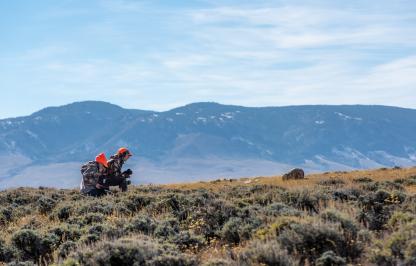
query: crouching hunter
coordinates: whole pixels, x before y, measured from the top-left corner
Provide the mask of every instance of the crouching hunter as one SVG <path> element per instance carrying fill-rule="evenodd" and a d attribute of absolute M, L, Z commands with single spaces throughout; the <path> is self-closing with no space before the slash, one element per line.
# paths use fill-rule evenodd
<path fill-rule="evenodd" d="M 90 161 L 81 167 L 82 180 L 80 186 L 80 192 L 85 195 L 88 195 L 98 197 L 106 194 L 108 187 L 104 184 L 107 174 L 107 170 L 108 166 L 107 159 L 104 153 L 102 153 L 96 156 L 95 161 Z"/>
<path fill-rule="evenodd" d="M 108 175 L 108 185 L 113 186 L 119 186 L 122 191 L 127 191 L 127 187 L 131 182 L 129 179 L 132 174 L 133 173 L 131 169 L 127 169 L 126 171 L 122 172 L 122 167 L 127 160 L 133 155 L 127 148 L 123 147 L 117 151 L 116 155 L 111 156 L 108 162 L 108 167 L 107 171 Z"/>

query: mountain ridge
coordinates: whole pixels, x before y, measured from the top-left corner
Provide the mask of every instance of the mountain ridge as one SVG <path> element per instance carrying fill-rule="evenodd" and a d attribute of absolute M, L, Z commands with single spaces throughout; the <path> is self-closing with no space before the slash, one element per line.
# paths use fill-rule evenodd
<path fill-rule="evenodd" d="M 31 166 L 79 162 L 92 159 L 99 152 L 110 154 L 121 146 L 128 146 L 141 159 L 151 162 L 154 167 L 151 171 L 152 175 L 173 161 L 177 162 L 175 170 L 177 175 L 188 176 L 190 172 L 195 173 L 190 162 L 200 162 L 204 166 L 208 161 L 214 164 L 200 171 L 206 171 L 218 168 L 216 172 L 209 172 L 210 176 L 229 174 L 233 176 L 243 175 L 240 161 L 247 160 L 254 163 L 253 168 L 265 174 L 276 174 L 291 167 L 299 166 L 316 171 L 371 168 L 414 165 L 416 161 L 416 110 L 407 108 L 376 105 L 306 105 L 275 107 L 248 107 L 207 102 L 193 103 L 166 111 L 160 112 L 146 110 L 128 109 L 102 101 L 84 101 L 56 107 L 49 107 L 24 117 L 0 120 L 0 156 L 23 156 L 31 161 Z M 5 176 L 9 178 L 21 168 L 3 170 Z M 268 162 L 274 163 L 276 167 L 269 169 L 262 169 Z M 233 166 L 227 166 L 224 162 L 232 162 Z"/>

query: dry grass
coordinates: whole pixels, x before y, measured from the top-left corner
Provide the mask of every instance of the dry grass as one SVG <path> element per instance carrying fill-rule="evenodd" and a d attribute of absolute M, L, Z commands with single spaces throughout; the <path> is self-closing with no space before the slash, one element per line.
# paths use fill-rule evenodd
<path fill-rule="evenodd" d="M 341 179 L 346 182 L 346 186 L 354 186 L 353 180 L 362 177 L 367 177 L 372 179 L 375 181 L 381 181 L 392 180 L 400 178 L 406 178 L 412 176 L 416 176 L 416 167 L 411 168 L 391 169 L 384 168 L 371 170 L 360 170 L 348 172 L 332 172 L 306 175 L 304 180 L 293 180 L 283 181 L 282 176 L 258 177 L 235 179 L 219 179 L 214 181 L 208 182 L 184 183 L 163 185 L 163 187 L 171 189 L 182 189 L 186 190 L 203 189 L 209 189 L 215 191 L 222 189 L 229 186 L 251 186 L 257 184 L 264 184 L 284 187 L 288 189 L 305 188 L 310 188 L 316 185 L 317 182 L 333 178 Z M 409 192 L 414 192 L 415 188 L 410 188 Z"/>

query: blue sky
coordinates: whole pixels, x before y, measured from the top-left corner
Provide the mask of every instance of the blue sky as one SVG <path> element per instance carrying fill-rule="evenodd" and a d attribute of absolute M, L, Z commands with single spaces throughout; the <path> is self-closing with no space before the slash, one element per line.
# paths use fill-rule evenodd
<path fill-rule="evenodd" d="M 33 1 L 0 1 L 0 118 L 27 115 L 46 106 L 54 106 L 82 100 L 104 100 L 129 108 L 165 110 L 192 102 L 209 101 L 250 106 L 271 106 L 313 104 L 381 104 L 416 108 L 416 1 L 217 1 L 213 0 L 199 1 L 71 0 L 45 0 Z"/>

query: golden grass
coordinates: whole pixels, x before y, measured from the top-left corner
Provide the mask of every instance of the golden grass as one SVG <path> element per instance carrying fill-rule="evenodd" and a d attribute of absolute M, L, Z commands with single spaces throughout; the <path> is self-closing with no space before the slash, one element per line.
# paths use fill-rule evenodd
<path fill-rule="evenodd" d="M 341 179 L 346 182 L 346 186 L 353 186 L 353 179 L 361 177 L 368 177 L 376 181 L 393 180 L 399 178 L 405 178 L 416 175 L 416 167 L 411 168 L 393 169 L 385 169 L 385 168 L 370 170 L 359 170 L 347 172 L 332 172 L 306 175 L 304 180 L 293 180 L 283 181 L 281 176 L 258 177 L 235 179 L 224 179 L 208 182 L 181 183 L 164 185 L 165 188 L 190 190 L 195 189 L 203 189 L 217 190 L 223 188 L 226 186 L 251 186 L 257 184 L 263 184 L 279 186 L 290 189 L 305 188 L 312 188 L 318 181 L 334 178 Z M 409 191 L 413 193 L 415 192 L 416 188 L 412 187 Z"/>

